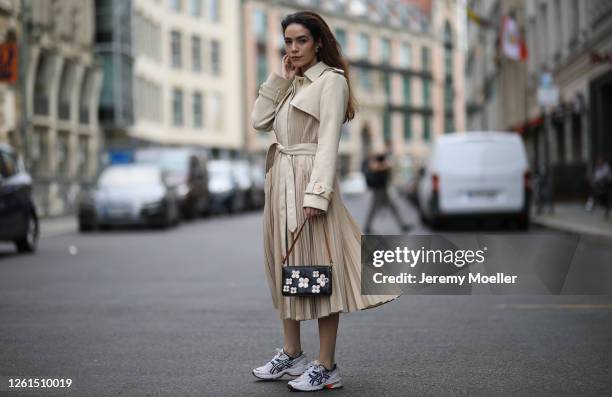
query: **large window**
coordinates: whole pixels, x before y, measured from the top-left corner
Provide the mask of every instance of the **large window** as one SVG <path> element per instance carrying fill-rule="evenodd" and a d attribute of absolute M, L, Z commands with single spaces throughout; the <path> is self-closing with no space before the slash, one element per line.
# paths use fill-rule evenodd
<path fill-rule="evenodd" d="M 171 58 L 172 66 L 176 68 L 180 68 L 182 64 L 181 35 L 181 33 L 177 31 L 171 31 Z"/>
<path fill-rule="evenodd" d="M 367 59 L 369 55 L 370 45 L 370 43 L 368 35 L 364 33 L 359 33 L 358 40 L 358 52 L 359 50 L 358 56 L 362 59 Z"/>
<path fill-rule="evenodd" d="M 403 82 L 403 92 L 404 104 L 408 105 L 409 104 L 411 103 L 411 90 L 410 77 L 406 76 L 404 76 L 402 80 Z"/>
<path fill-rule="evenodd" d="M 430 49 L 427 47 L 422 47 L 421 56 L 421 67 L 423 71 L 429 71 L 430 69 L 431 57 L 430 53 Z"/>
<path fill-rule="evenodd" d="M 391 78 L 389 74 L 388 73 L 384 73 L 383 76 L 383 85 L 385 93 L 388 98 L 390 98 L 392 94 L 391 89 Z"/>
<path fill-rule="evenodd" d="M 391 57 L 391 47 L 390 40 L 388 39 L 381 39 L 381 52 L 380 57 L 381 55 L 382 62 L 387 64 L 390 63 Z"/>
<path fill-rule="evenodd" d="M 179 12 L 182 10 L 182 6 L 183 0 L 169 0 L 169 6 L 172 11 Z"/>
<path fill-rule="evenodd" d="M 197 17 L 201 16 L 201 1 L 203 0 L 189 0 L 189 11 L 192 16 Z"/>
<path fill-rule="evenodd" d="M 391 115 L 388 109 L 385 109 L 383 113 L 383 130 L 384 138 L 385 142 L 390 142 L 391 138 Z"/>
<path fill-rule="evenodd" d="M 220 11 L 220 7 L 219 9 L 220 4 L 219 0 L 208 0 L 209 2 L 209 17 L 211 21 L 215 22 L 219 22 L 221 18 Z"/>
<path fill-rule="evenodd" d="M 422 80 L 423 92 L 423 105 L 425 106 L 429 106 L 432 104 L 431 103 L 430 81 L 430 80 L 426 78 Z"/>
<path fill-rule="evenodd" d="M 403 67 L 410 67 L 411 63 L 412 54 L 411 53 L 411 48 L 409 44 L 407 43 L 402 43 L 400 49 L 400 65 Z"/>
<path fill-rule="evenodd" d="M 412 133 L 411 116 L 409 113 L 405 113 L 404 116 L 404 137 L 405 141 L 409 141 L 412 137 Z"/>
<path fill-rule="evenodd" d="M 181 89 L 175 88 L 173 91 L 172 101 L 173 117 L 173 126 L 183 126 L 183 93 Z"/>
<path fill-rule="evenodd" d="M 202 67 L 202 47 L 201 40 L 199 36 L 194 35 L 191 39 L 192 49 L 192 69 L 195 71 L 201 71 Z"/>
<path fill-rule="evenodd" d="M 358 73 L 360 86 L 366 90 L 368 90 L 372 89 L 372 84 L 370 71 L 367 69 L 358 68 Z"/>
<path fill-rule="evenodd" d="M 429 141 L 431 136 L 430 116 L 428 115 L 424 115 L 423 118 L 423 140 L 425 141 Z"/>
<path fill-rule="evenodd" d="M 219 75 L 221 71 L 221 53 L 220 42 L 216 40 L 212 40 L 210 44 L 211 44 L 210 58 L 211 62 L 211 72 L 215 75 Z"/>
<path fill-rule="evenodd" d="M 341 47 L 343 52 L 346 52 L 348 48 L 347 44 L 347 40 L 346 31 L 342 29 L 336 29 L 335 32 L 336 39 L 340 45 Z"/>
<path fill-rule="evenodd" d="M 253 26 L 252 24 L 253 31 L 256 37 L 258 42 L 262 43 L 266 43 L 267 31 L 267 15 L 264 11 L 260 10 L 254 10 L 253 13 Z"/>
<path fill-rule="evenodd" d="M 203 98 L 202 93 L 198 91 L 193 93 L 193 127 L 199 129 L 203 127 Z"/>

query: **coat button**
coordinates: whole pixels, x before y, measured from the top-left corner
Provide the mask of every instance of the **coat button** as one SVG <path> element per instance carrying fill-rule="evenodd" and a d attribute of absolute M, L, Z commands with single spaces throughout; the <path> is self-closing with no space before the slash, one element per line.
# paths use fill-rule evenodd
<path fill-rule="evenodd" d="M 323 188 L 321 184 L 317 183 L 316 183 L 314 187 L 314 191 L 315 193 L 319 193 L 323 192 L 324 189 Z"/>

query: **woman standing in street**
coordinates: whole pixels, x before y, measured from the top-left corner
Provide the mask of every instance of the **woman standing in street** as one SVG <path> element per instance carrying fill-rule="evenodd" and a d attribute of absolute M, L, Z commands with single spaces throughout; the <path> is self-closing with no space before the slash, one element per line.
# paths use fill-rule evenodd
<path fill-rule="evenodd" d="M 266 364 L 253 370 L 253 374 L 260 379 L 277 379 L 286 374 L 300 376 L 287 384 L 291 390 L 309 391 L 341 387 L 342 383 L 335 359 L 335 348 L 340 312 L 351 312 L 371 308 L 397 298 L 397 295 L 361 295 L 361 230 L 343 203 L 336 178 L 336 164 L 342 124 L 351 120 L 355 113 L 355 102 L 351 92 L 348 65 L 342 56 L 340 47 L 325 21 L 317 13 L 305 11 L 288 15 L 281 23 L 285 41 L 286 55 L 282 58 L 281 73 L 272 72 L 260 87 L 251 117 L 253 127 L 260 131 L 274 131 L 276 140 L 268 149 L 266 160 L 265 205 L 263 215 L 265 270 L 274 306 L 283 324 L 285 346 Z M 327 296 L 282 296 L 282 260 L 295 238 L 296 228 L 308 219 L 301 235 L 288 258 L 288 266 L 329 264 L 326 248 L 326 231 L 332 259 L 332 294 Z M 301 348 L 300 333 L 300 320 L 318 319 L 320 340 L 320 352 L 317 360 L 309 362 Z"/>

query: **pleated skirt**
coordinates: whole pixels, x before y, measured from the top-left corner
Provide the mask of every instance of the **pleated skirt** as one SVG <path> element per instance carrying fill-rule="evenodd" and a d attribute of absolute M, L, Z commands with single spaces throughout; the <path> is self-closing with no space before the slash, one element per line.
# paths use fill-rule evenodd
<path fill-rule="evenodd" d="M 330 265 L 325 243 L 324 226 L 328 236 L 332 258 L 332 296 L 317 296 L 299 297 L 282 295 L 282 259 L 285 254 L 286 245 L 282 242 L 283 238 L 282 228 L 286 228 L 284 217 L 280 217 L 281 200 L 285 200 L 284 192 L 279 191 L 278 187 L 281 176 L 279 164 L 280 153 L 276 152 L 273 164 L 266 174 L 265 189 L 265 202 L 263 217 L 264 267 L 273 303 L 280 319 L 305 320 L 321 318 L 337 312 L 345 313 L 372 308 L 396 299 L 399 295 L 361 295 L 361 229 L 346 207 L 342 199 L 337 178 L 334 182 L 332 195 L 326 214 L 312 218 L 307 222 L 289 259 L 285 264 L 289 266 L 310 265 Z M 296 190 L 295 188 L 298 228 L 304 222 L 305 216 L 302 208 L 304 192 L 309 181 L 314 159 L 312 155 L 292 156 Z M 295 232 L 287 232 L 287 241 L 290 247 Z"/>

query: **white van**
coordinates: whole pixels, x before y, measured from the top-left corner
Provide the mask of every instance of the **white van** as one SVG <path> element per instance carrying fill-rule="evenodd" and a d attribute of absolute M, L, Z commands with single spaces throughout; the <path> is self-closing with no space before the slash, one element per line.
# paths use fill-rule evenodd
<path fill-rule="evenodd" d="M 437 137 L 426 168 L 418 184 L 418 203 L 422 218 L 434 228 L 439 226 L 454 217 L 473 216 L 488 217 L 492 216 L 514 219 L 522 229 L 528 228 L 529 218 L 530 175 L 524 143 L 516 133 L 496 132 L 468 132 L 448 134 Z"/>

